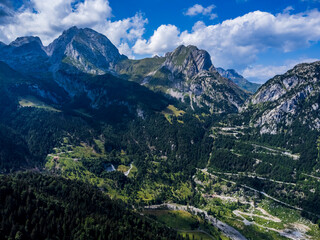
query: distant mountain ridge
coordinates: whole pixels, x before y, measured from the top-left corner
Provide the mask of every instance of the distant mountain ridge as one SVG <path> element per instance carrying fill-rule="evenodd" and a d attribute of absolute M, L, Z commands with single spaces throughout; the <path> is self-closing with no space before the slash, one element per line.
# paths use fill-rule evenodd
<path fill-rule="evenodd" d="M 120 54 L 118 50 L 107 37 L 91 29 L 72 27 L 64 32 L 48 46 L 44 47 L 39 37 L 24 37 L 18 38 L 10 44 L 0 48 L 0 61 L 4 61 L 12 68 L 28 75 L 52 76 L 55 82 L 66 91 L 71 97 L 83 93 L 86 87 L 80 83 L 73 80 L 73 76 L 80 75 L 84 73 L 98 75 L 110 73 L 117 77 L 135 81 L 155 91 L 159 91 L 185 103 L 192 109 L 202 109 L 208 112 L 238 112 L 248 95 L 231 81 L 221 77 L 213 65 L 209 53 L 194 46 L 180 46 L 171 53 L 167 53 L 164 57 L 150 58 L 139 60 L 130 60 L 125 56 Z"/>
<path fill-rule="evenodd" d="M 222 76 L 229 79 L 235 83 L 241 88 L 249 92 L 254 93 L 258 90 L 261 85 L 262 84 L 253 83 L 244 78 L 243 76 L 238 73 L 233 69 L 230 69 L 226 70 L 222 68 L 217 68 L 217 70 L 221 75 Z"/>
<path fill-rule="evenodd" d="M 208 113 L 234 113 L 244 109 L 244 104 L 247 100 L 246 108 L 262 103 L 281 108 L 274 103 L 274 98 L 279 92 L 288 91 L 284 83 L 279 87 L 270 84 L 271 80 L 262 86 L 249 82 L 234 70 L 225 70 L 221 68 L 216 69 L 212 63 L 209 53 L 194 46 L 180 46 L 173 51 L 168 53 L 163 57 L 146 58 L 139 60 L 132 60 L 120 54 L 118 50 L 107 37 L 91 29 L 72 27 L 64 32 L 48 46 L 44 47 L 39 37 L 20 37 L 8 45 L 2 44 L 0 48 L 0 61 L 4 62 L 14 70 L 36 79 L 44 78 L 48 82 L 52 81 L 65 91 L 71 98 L 84 94 L 92 101 L 92 106 L 98 106 L 99 98 L 105 98 L 108 93 L 95 90 L 95 95 L 88 91 L 92 83 L 86 81 L 82 81 L 78 79 L 89 79 L 81 75 L 86 74 L 100 75 L 109 74 L 116 78 L 134 81 L 156 92 L 160 92 L 166 96 L 179 100 L 192 110 L 198 110 Z M 258 88 L 258 92 L 249 100 L 249 92 L 253 92 Z M 300 80 L 304 77 L 299 72 Z M 55 95 L 46 93 L 42 96 Z M 266 104 L 263 99 L 269 99 Z M 260 120 L 264 123 L 258 125 L 264 125 L 265 120 Z M 40 87 L 39 93 L 44 91 Z M 261 132 L 270 132 L 268 129 Z M 276 88 L 275 92 L 270 90 Z M 294 68 L 299 70 L 301 67 Z M 263 116 L 267 115 L 264 111 Z"/>

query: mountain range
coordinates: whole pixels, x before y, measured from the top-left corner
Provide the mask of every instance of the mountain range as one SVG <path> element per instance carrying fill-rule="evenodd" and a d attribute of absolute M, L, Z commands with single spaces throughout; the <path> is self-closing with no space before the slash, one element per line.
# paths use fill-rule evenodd
<path fill-rule="evenodd" d="M 245 90 L 251 93 L 255 93 L 259 88 L 261 85 L 262 84 L 253 83 L 244 78 L 243 76 L 238 73 L 233 69 L 230 69 L 226 70 L 222 68 L 217 68 L 217 70 L 220 74 L 222 76 L 231 80 L 235 83 L 240 87 Z"/>
<path fill-rule="evenodd" d="M 75 210 L 78 206 L 65 204 L 70 200 L 77 202 L 75 194 L 85 192 L 82 201 L 92 204 L 89 193 L 111 203 L 107 205 L 99 205 L 103 211 L 109 213 L 121 206 L 129 209 L 123 213 L 130 221 L 124 221 L 118 214 L 113 221 L 122 221 L 123 225 L 115 230 L 118 236 L 129 236 L 127 229 L 131 229 L 134 221 L 144 226 L 144 238 L 135 227 L 131 232 L 133 236 L 149 239 L 155 236 L 162 240 L 161 229 L 173 239 L 180 239 L 186 231 L 163 219 L 185 211 L 182 206 L 191 206 L 204 212 L 197 217 L 189 215 L 192 222 L 189 233 L 206 233 L 214 238 L 273 239 L 293 238 L 292 232 L 298 232 L 304 238 L 318 238 L 320 231 L 316 226 L 320 213 L 320 190 L 318 182 L 320 175 L 320 118 L 320 62 L 298 65 L 284 74 L 276 76 L 262 85 L 251 83 L 235 71 L 215 67 L 208 52 L 193 46 L 181 46 L 163 56 L 134 60 L 122 55 L 107 37 L 91 29 L 72 27 L 64 32 L 48 46 L 44 46 L 38 37 L 20 37 L 8 45 L 0 44 L 0 173 L 6 198 L 0 198 L 4 206 L 17 216 L 23 211 L 30 213 L 30 219 L 37 219 L 38 213 L 34 211 L 36 205 L 46 214 L 52 210 L 52 222 L 58 222 L 62 215 Z M 81 205 L 81 213 L 77 222 L 62 218 L 76 228 L 75 232 L 65 226 L 65 233 L 74 237 L 91 232 L 102 239 L 112 238 L 109 230 L 103 228 L 102 216 L 87 205 Z M 30 239 L 36 239 L 54 236 L 53 223 L 44 234 L 44 225 L 39 226 L 34 222 L 15 222 L 6 209 L 1 209 L 7 218 L 0 218 L 3 226 L 10 226 L 10 231 L 0 228 L 0 235 L 13 238 L 20 234 Z M 163 212 L 142 207 L 163 203 L 178 203 L 177 210 L 167 209 Z M 272 204 L 301 218 L 294 221 L 272 210 Z M 9 199 L 22 203 L 23 210 L 16 209 Z M 28 199 L 34 199 L 32 210 L 28 208 Z M 25 189 L 29 180 L 33 195 Z M 81 190 L 83 182 L 93 189 Z M 262 219 L 268 219 L 272 225 L 263 225 Z M 223 221 L 228 227 L 217 224 L 217 219 Z M 255 210 L 256 220 L 248 220 Z M 71 196 L 65 193 L 65 187 L 71 191 Z M 275 228 L 272 224 L 277 224 L 278 231 L 270 230 Z M 17 181 L 23 187 L 17 190 Z M 146 226 L 152 226 L 148 235 Z"/>

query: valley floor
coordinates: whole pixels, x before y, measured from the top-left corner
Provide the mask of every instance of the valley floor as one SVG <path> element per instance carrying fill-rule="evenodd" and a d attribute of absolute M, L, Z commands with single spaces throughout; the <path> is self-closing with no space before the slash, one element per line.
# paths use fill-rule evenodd
<path fill-rule="evenodd" d="M 214 216 L 240 231 L 248 239 L 290 239 L 295 240 L 316 239 L 320 239 L 320 232 L 318 226 L 305 219 L 300 216 L 300 209 L 294 206 L 291 206 L 264 193 L 253 188 L 243 185 L 238 185 L 234 182 L 221 177 L 222 173 L 208 173 L 208 169 L 203 169 L 198 172 L 205 180 L 201 182 L 195 175 L 194 179 L 197 184 L 197 188 L 208 203 L 203 205 L 203 209 Z"/>
<path fill-rule="evenodd" d="M 288 239 L 295 240 L 320 239 L 320 232 L 319 227 L 301 216 L 302 208 L 293 204 L 288 203 L 241 181 L 245 179 L 257 180 L 274 184 L 285 190 L 293 188 L 297 191 L 301 187 L 299 182 L 281 180 L 271 178 L 267 175 L 259 175 L 254 168 L 252 172 L 219 171 L 211 167 L 212 157 L 208 163 L 208 168 L 198 169 L 196 173 L 192 178 L 194 189 L 188 184 L 180 185 L 180 189 L 169 188 L 177 196 L 190 196 L 193 190 L 200 196 L 196 206 L 179 204 L 168 202 L 158 205 L 150 205 L 144 208 L 141 213 L 174 229 L 186 238 L 203 239 L 230 239 L 235 240 L 258 239 Z M 77 147 L 70 145 L 66 137 L 64 142 L 47 157 L 46 169 L 52 172 L 58 172 L 68 178 L 89 182 L 101 188 L 113 198 L 118 198 L 128 201 L 128 194 L 120 189 L 112 180 L 99 176 L 88 170 L 86 166 L 107 157 L 100 140 L 94 140 L 100 148 L 99 153 L 91 147 L 83 143 Z M 124 179 L 121 181 L 135 180 L 138 169 L 124 151 L 119 156 L 121 163 L 117 165 L 101 163 L 103 168 L 108 174 L 115 173 L 122 175 Z M 296 161 L 300 156 L 284 149 L 274 148 L 256 143 L 247 142 L 246 144 L 252 147 L 252 154 L 261 154 L 258 156 L 279 156 L 288 161 Z M 132 196 L 133 201 L 140 199 L 145 203 L 153 200 L 158 187 L 162 188 L 166 185 L 159 185 L 150 181 L 151 186 L 141 185 L 136 195 Z M 236 139 L 242 130 L 231 128 L 216 128 L 214 134 L 231 136 Z M 230 154 L 242 156 L 241 149 L 230 149 Z M 254 167 L 262 163 L 267 165 L 271 163 L 257 159 L 253 161 Z M 303 174 L 317 182 L 319 177 L 308 174 Z M 151 162 L 156 170 L 160 160 Z M 214 140 L 217 135 L 213 135 Z"/>

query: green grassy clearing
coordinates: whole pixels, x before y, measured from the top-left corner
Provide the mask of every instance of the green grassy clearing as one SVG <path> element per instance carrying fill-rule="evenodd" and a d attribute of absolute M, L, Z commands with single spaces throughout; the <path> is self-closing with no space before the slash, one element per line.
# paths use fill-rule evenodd
<path fill-rule="evenodd" d="M 31 96 L 27 96 L 27 97 L 19 99 L 19 105 L 22 107 L 31 107 L 44 109 L 48 111 L 58 112 L 62 112 L 61 111 L 46 104 L 36 98 Z"/>
<path fill-rule="evenodd" d="M 66 136 L 63 141 L 59 147 L 54 148 L 52 153 L 47 156 L 46 161 L 45 168 L 52 172 L 57 172 L 63 176 L 70 179 L 82 181 L 96 186 L 105 190 L 111 198 L 118 198 L 124 200 L 128 199 L 121 191 L 114 186 L 113 180 L 100 176 L 89 169 L 83 164 L 86 163 L 95 166 L 101 164 L 102 159 L 108 159 L 104 149 L 104 145 L 102 141 L 97 139 L 94 140 L 96 147 L 90 146 L 85 143 L 81 143 L 80 145 L 76 146 L 71 145 L 68 138 Z M 124 151 L 121 157 L 125 159 L 125 155 Z M 129 167 L 123 165 L 123 168 L 129 169 Z"/>
<path fill-rule="evenodd" d="M 162 111 L 162 113 L 166 118 L 171 125 L 172 123 L 173 117 L 174 117 L 178 118 L 183 116 L 185 113 L 185 111 L 177 109 L 175 106 L 171 105 L 169 105 L 166 109 Z M 181 124 L 185 123 L 182 120 L 178 119 L 176 120 Z"/>
<path fill-rule="evenodd" d="M 176 210 L 178 211 L 166 210 L 149 210 L 145 212 L 149 215 L 155 216 L 157 220 L 172 228 L 182 230 L 193 230 L 197 229 L 200 219 L 197 217 L 192 215 L 191 213 L 184 211 Z"/>

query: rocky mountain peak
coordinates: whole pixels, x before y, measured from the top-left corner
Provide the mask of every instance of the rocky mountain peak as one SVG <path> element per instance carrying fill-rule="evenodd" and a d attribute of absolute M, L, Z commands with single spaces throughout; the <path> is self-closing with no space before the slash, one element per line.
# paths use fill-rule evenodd
<path fill-rule="evenodd" d="M 39 37 L 35 36 L 37 37 L 31 36 L 27 36 L 25 37 L 19 37 L 14 41 L 9 44 L 11 46 L 16 47 L 20 47 L 27 44 L 34 44 L 39 45 L 42 49 L 43 47 L 43 45 Z"/>
<path fill-rule="evenodd" d="M 282 75 L 278 75 L 266 82 L 261 88 L 253 97 L 251 101 L 253 104 L 276 101 L 281 98 L 289 95 L 294 94 L 294 91 L 309 85 L 312 88 L 314 84 L 319 83 L 320 71 L 320 61 L 312 63 L 308 64 L 305 63 L 296 65 L 294 68 L 288 71 Z"/>
<path fill-rule="evenodd" d="M 81 71 L 96 74 L 101 74 L 114 69 L 115 64 L 122 60 L 128 58 L 125 56 L 120 54 L 118 50 L 107 37 L 91 29 L 87 28 L 82 29 L 77 27 L 73 27 L 63 32 L 61 36 L 48 46 L 48 52 L 51 57 L 50 61 L 53 63 L 60 65 L 61 61 L 76 68 Z"/>
<path fill-rule="evenodd" d="M 28 55 L 40 56 L 45 57 L 47 56 L 46 49 L 43 45 L 42 42 L 39 37 L 35 36 L 27 36 L 23 37 L 19 37 L 8 45 L 9 46 L 8 50 L 13 52 L 14 54 L 23 55 L 27 54 Z"/>
<path fill-rule="evenodd" d="M 207 71 L 214 70 L 214 67 L 211 61 L 211 58 L 208 52 L 204 50 L 200 50 L 196 47 L 191 45 L 187 46 L 181 45 L 172 52 L 166 54 L 166 60 L 163 65 L 167 68 L 174 74 L 178 75 L 182 73 L 188 78 L 190 78 L 203 71 Z"/>
<path fill-rule="evenodd" d="M 44 71 L 47 69 L 44 65 L 48 58 L 46 51 L 46 49 L 43 45 L 39 37 L 29 36 L 24 37 L 20 37 L 15 40 L 8 45 L 4 45 L 0 46 L 0 61 L 2 61 L 9 65 L 9 66 L 15 70 L 25 73 Z"/>
<path fill-rule="evenodd" d="M 63 31 L 63 33 L 48 46 L 47 49 L 48 54 L 51 56 L 55 53 L 56 55 L 60 48 L 62 48 L 65 49 L 67 45 L 71 42 L 74 37 L 79 31 L 79 29 L 75 26 L 73 27 L 72 27 L 67 30 Z"/>

